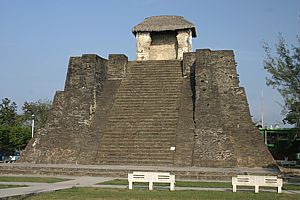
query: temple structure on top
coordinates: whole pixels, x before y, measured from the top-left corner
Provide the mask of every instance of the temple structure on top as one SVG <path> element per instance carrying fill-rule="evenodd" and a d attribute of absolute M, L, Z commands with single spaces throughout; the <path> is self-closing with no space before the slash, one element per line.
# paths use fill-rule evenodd
<path fill-rule="evenodd" d="M 192 37 L 196 37 L 196 30 L 194 24 L 188 21 L 181 16 L 154 16 L 146 18 L 142 23 L 135 26 L 132 31 L 136 38 L 136 60 L 183 60 L 183 52 L 192 52 Z"/>

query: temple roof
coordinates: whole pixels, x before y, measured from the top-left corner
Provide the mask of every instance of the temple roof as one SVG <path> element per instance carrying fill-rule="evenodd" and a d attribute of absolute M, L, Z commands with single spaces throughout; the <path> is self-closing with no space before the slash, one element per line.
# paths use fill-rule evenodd
<path fill-rule="evenodd" d="M 191 29 L 193 38 L 194 37 L 196 37 L 196 32 L 195 25 L 192 23 L 188 21 L 181 16 L 172 16 L 164 15 L 162 16 L 154 16 L 146 18 L 143 22 L 133 27 L 132 31 L 135 35 L 137 31 L 138 32 L 154 32 L 167 31 L 171 31 L 187 29 Z"/>

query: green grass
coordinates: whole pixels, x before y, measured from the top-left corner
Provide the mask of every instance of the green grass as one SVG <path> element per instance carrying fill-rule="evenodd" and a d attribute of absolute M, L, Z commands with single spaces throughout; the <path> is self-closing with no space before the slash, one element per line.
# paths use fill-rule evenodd
<path fill-rule="evenodd" d="M 211 188 L 232 188 L 231 182 L 202 182 L 184 181 L 177 181 L 176 184 L 177 187 L 192 187 Z M 99 185 L 128 185 L 128 181 L 124 179 L 117 179 L 113 180 L 107 181 L 100 183 L 97 184 Z M 284 185 L 283 189 L 286 190 L 300 190 L 300 185 Z M 238 189 L 253 189 L 254 191 L 254 187 L 242 186 L 238 186 Z M 147 183 L 134 183 L 135 186 L 146 186 L 149 184 Z M 167 186 L 170 184 L 154 183 L 154 186 Z M 267 189 L 276 190 L 276 188 L 272 187 L 259 187 L 262 189 Z"/>
<path fill-rule="evenodd" d="M 232 186 L 230 182 L 201 182 L 183 181 L 176 181 L 176 186 L 179 187 L 196 187 L 215 188 L 231 188 Z M 128 185 L 128 181 L 123 179 L 114 179 L 116 180 L 107 181 L 100 183 L 97 184 L 99 185 Z M 154 183 L 155 186 L 167 186 L 170 184 L 164 183 Z M 148 185 L 148 183 L 134 183 L 134 185 L 140 185 L 145 186 L 143 185 Z"/>
<path fill-rule="evenodd" d="M 53 183 L 65 181 L 70 180 L 70 179 L 55 178 L 49 177 L 19 177 L 7 176 L 3 176 L 5 177 L 0 177 L 0 181 L 5 182 L 27 182 L 44 183 Z"/>
<path fill-rule="evenodd" d="M 300 200 L 300 195 L 286 194 L 281 194 L 266 192 L 262 192 L 258 194 L 254 194 L 253 192 L 239 192 L 235 193 L 229 192 L 207 191 L 179 191 L 157 190 L 151 191 L 139 189 L 130 190 L 126 189 L 86 188 L 73 188 L 54 192 L 40 194 L 27 198 L 31 200 L 40 200 L 51 199 L 56 200 L 60 199 L 67 200 L 95 199 L 109 199 L 107 200 L 122 199 L 124 200 L 129 199 L 144 199 L 148 200 L 162 199 L 166 200 L 170 199 L 174 200 L 181 199 L 197 200 L 195 199 L 203 200 L 213 200 L 217 199 L 228 200 L 275 200 Z"/>
<path fill-rule="evenodd" d="M 0 189 L 5 189 L 12 188 L 23 187 L 27 187 L 27 185 L 4 185 L 0 184 Z"/>
<path fill-rule="evenodd" d="M 287 184 L 289 185 L 285 184 L 283 187 L 283 190 L 300 190 L 300 185 L 295 185 Z"/>

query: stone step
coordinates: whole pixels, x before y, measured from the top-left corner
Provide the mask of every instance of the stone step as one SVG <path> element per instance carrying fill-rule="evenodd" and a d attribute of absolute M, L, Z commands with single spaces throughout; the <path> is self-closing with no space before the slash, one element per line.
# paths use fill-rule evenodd
<path fill-rule="evenodd" d="M 163 80 L 161 81 L 168 80 L 173 81 L 178 80 L 182 80 L 183 78 L 181 72 L 179 74 L 179 72 L 161 71 L 155 71 L 151 70 L 147 71 L 141 71 L 138 70 L 134 71 L 128 71 L 126 74 L 126 78 L 122 80 L 132 80 L 136 78 L 139 80 L 139 79 L 150 80 Z"/>
<path fill-rule="evenodd" d="M 125 165 L 136 165 L 141 166 L 146 165 L 150 165 L 154 163 L 159 166 L 171 166 L 173 164 L 173 160 L 168 160 L 164 159 L 160 160 L 155 159 L 151 160 L 132 159 L 128 160 L 128 159 L 123 160 L 121 158 L 120 160 L 116 159 L 114 160 L 105 160 L 101 161 L 101 164 L 110 165 L 118 165 L 116 164 Z"/>
<path fill-rule="evenodd" d="M 154 69 L 152 68 L 161 69 L 168 69 L 181 70 L 181 65 L 179 64 L 163 64 L 155 63 L 143 65 L 144 64 L 140 64 L 136 63 L 138 64 L 129 64 L 127 68 L 127 69 L 134 68 L 139 68 L 147 70 L 148 69 Z"/>
<path fill-rule="evenodd" d="M 129 62 L 126 76 L 122 81 L 112 109 L 110 115 L 107 120 L 106 130 L 101 138 L 100 155 L 100 163 L 116 163 L 120 164 L 124 163 L 145 163 L 149 164 L 154 163 L 159 163 L 162 165 L 172 164 L 172 159 L 174 152 L 170 152 L 170 148 L 174 143 L 176 139 L 176 131 L 178 120 L 178 113 L 182 83 L 181 62 L 177 61 L 171 62 L 167 61 L 149 62 Z"/>
<path fill-rule="evenodd" d="M 141 147 L 145 145 L 145 149 L 147 146 L 151 146 L 156 144 L 158 146 L 163 146 L 166 144 L 173 144 L 174 140 L 175 140 L 175 136 L 165 137 L 162 138 L 158 137 L 137 138 L 126 137 L 121 139 L 116 137 L 110 137 L 106 136 L 106 137 L 101 138 L 101 142 L 104 141 L 102 142 L 114 141 L 116 145 L 117 144 L 133 144 L 137 146 L 140 146 L 141 144 L 145 144 L 141 146 Z M 108 144 L 106 145 L 111 145 L 109 144 Z"/>
<path fill-rule="evenodd" d="M 115 160 L 119 160 L 122 163 L 126 162 L 130 162 L 133 160 L 139 160 L 140 162 L 147 161 L 145 162 L 152 161 L 152 163 L 157 161 L 158 162 L 162 161 L 165 162 L 169 162 L 173 160 L 172 155 L 170 154 L 154 155 L 156 154 L 146 154 L 143 156 L 141 156 L 133 154 L 129 154 L 130 156 L 123 154 L 125 155 L 115 154 L 103 153 L 103 158 L 102 156 L 98 157 L 102 160 L 111 161 Z M 108 158 L 110 159 L 105 159 Z M 136 163 L 138 163 L 137 161 Z"/>
<path fill-rule="evenodd" d="M 148 102 L 157 101 L 177 101 L 181 99 L 179 97 L 174 95 L 175 96 L 156 96 L 152 97 L 148 96 L 140 96 L 134 95 L 136 96 L 122 95 L 123 96 L 117 95 L 116 98 L 115 102 L 118 101 L 130 100 L 133 101 L 150 101 Z"/>
<path fill-rule="evenodd" d="M 98 165 L 79 165 L 82 164 L 79 160 L 77 165 L 54 164 L 32 164 L 32 165 L 25 163 L 0 163 L 0 174 L 4 176 L 11 174 L 24 174 L 29 176 L 36 174 L 41 175 L 56 176 L 60 175 L 65 176 L 82 176 L 105 177 L 127 178 L 128 174 L 133 172 L 131 171 L 155 171 L 168 172 L 175 175 L 176 179 L 195 180 L 219 180 L 231 181 L 231 177 L 240 174 L 253 174 L 253 171 L 251 170 L 236 168 L 229 168 L 225 170 L 222 168 L 210 168 L 188 167 L 172 167 L 172 163 L 169 159 L 167 162 L 160 165 L 156 162 L 154 167 L 152 162 L 146 161 L 142 164 L 141 162 L 134 160 L 128 161 L 128 163 L 120 163 L 116 160 L 111 162 L 101 163 L 99 161 Z M 280 172 L 273 172 L 267 169 L 265 171 L 255 175 L 267 176 L 268 175 L 277 176 Z M 140 166 L 135 166 L 138 164 Z M 169 166 L 167 168 L 164 166 Z"/>
<path fill-rule="evenodd" d="M 175 136 L 167 138 L 167 137 L 162 138 L 154 137 L 150 137 L 139 139 L 134 139 L 129 137 L 120 139 L 121 138 L 111 137 L 105 137 L 101 138 L 101 143 L 105 145 L 106 146 L 116 147 L 117 146 L 122 146 L 122 147 L 127 145 L 131 147 L 129 148 L 138 147 L 145 147 L 143 148 L 151 147 L 151 148 L 155 146 L 156 147 L 164 147 L 172 145 L 174 146 Z M 114 142 L 112 143 L 109 142 Z"/>
<path fill-rule="evenodd" d="M 145 134 L 149 132 L 161 132 L 165 130 L 163 128 L 167 129 L 168 127 L 170 130 L 174 130 L 177 129 L 173 126 L 177 126 L 177 122 L 160 123 L 158 122 L 127 122 L 108 122 L 107 126 L 107 130 L 110 131 L 118 132 L 121 128 L 122 129 L 125 131 L 132 132 L 133 129 L 136 129 L 136 131 L 143 131 Z"/>
<path fill-rule="evenodd" d="M 181 74 L 181 70 L 182 71 L 180 66 L 176 66 L 164 65 L 166 66 L 158 65 L 145 66 L 141 66 L 135 65 L 137 66 L 129 66 L 127 67 L 127 71 L 147 71 L 151 72 L 153 71 L 170 72 L 180 72 Z"/>
<path fill-rule="evenodd" d="M 119 88 L 119 90 L 120 92 L 125 91 L 136 91 L 142 93 L 156 93 L 154 92 L 163 93 L 167 92 L 169 93 L 178 94 L 176 93 L 181 92 L 181 85 L 171 86 L 166 86 L 166 87 L 159 85 L 161 86 L 150 86 L 148 87 L 136 85 L 135 86 L 129 85 L 124 85 Z"/>
<path fill-rule="evenodd" d="M 177 76 L 177 75 L 173 77 L 167 76 L 166 77 L 162 79 L 160 76 L 159 79 L 157 75 L 153 75 L 149 74 L 139 75 L 137 74 L 136 76 L 132 77 L 127 77 L 122 80 L 122 82 L 139 81 L 147 81 L 145 80 L 155 82 L 155 81 L 166 82 L 179 82 L 183 81 L 184 78 L 180 77 Z"/>
<path fill-rule="evenodd" d="M 136 74 L 145 75 L 147 74 L 150 75 L 157 77 L 163 76 L 167 76 L 182 77 L 182 73 L 181 70 L 168 68 L 150 68 L 146 69 L 138 68 L 128 68 L 127 71 L 126 75 L 138 75 Z"/>
<path fill-rule="evenodd" d="M 167 100 L 148 100 L 150 101 L 144 100 L 138 100 L 130 99 L 126 100 L 126 98 L 122 98 L 124 99 L 116 99 L 115 103 L 115 107 L 117 106 L 121 106 L 124 104 L 125 104 L 129 107 L 135 107 L 139 105 L 137 104 L 143 105 L 147 108 L 152 107 L 150 108 L 159 107 L 163 109 L 165 107 L 170 107 L 174 109 L 179 102 L 179 99 L 169 99 L 169 102 L 167 98 Z"/>
<path fill-rule="evenodd" d="M 139 141 L 148 142 L 153 142 L 162 141 L 162 142 L 166 141 L 166 142 L 174 140 L 176 136 L 173 132 L 173 134 L 160 133 L 154 134 L 145 134 L 143 135 L 142 133 L 138 134 L 134 134 L 130 133 L 121 137 L 120 138 L 121 132 L 119 133 L 115 133 L 112 135 L 106 135 L 106 134 L 100 139 L 103 140 L 116 140 L 124 142 L 128 141 L 131 142 L 141 142 Z"/>
<path fill-rule="evenodd" d="M 174 72 L 179 73 L 181 73 L 181 67 L 164 66 L 154 65 L 145 67 L 141 66 L 128 66 L 127 69 L 127 73 L 128 71 L 145 72 L 154 72 L 152 71 L 156 72 L 156 71 L 164 73 L 167 72 L 176 73 Z"/>
<path fill-rule="evenodd" d="M 115 108 L 122 108 L 122 110 L 123 112 L 116 113 L 112 113 L 110 116 L 114 117 L 112 116 L 128 117 L 126 116 L 130 117 L 132 116 L 141 117 L 145 115 L 145 114 L 150 115 L 167 115 L 177 117 L 179 112 L 172 107 L 172 109 L 168 108 L 170 109 L 164 108 L 163 110 L 158 108 L 159 109 L 150 108 L 146 108 L 134 109 L 127 107 L 123 107 L 117 106 L 114 108 L 116 112 L 118 110 Z"/>
<path fill-rule="evenodd" d="M 136 115 L 126 116 L 126 117 L 118 115 L 112 116 L 109 117 L 109 120 L 112 121 L 116 122 L 119 121 L 134 121 L 138 120 L 145 121 L 155 121 L 159 120 L 168 121 L 175 121 L 179 120 L 175 117 L 177 116 L 162 116 L 164 115 L 156 116 L 150 115 L 147 113 L 146 113 L 143 115 L 138 117 L 138 119 Z"/>
<path fill-rule="evenodd" d="M 137 114 L 127 113 L 127 115 L 122 115 L 127 117 L 122 118 L 117 118 L 116 114 L 109 116 L 108 121 L 108 122 L 117 123 L 123 123 L 127 121 L 128 123 L 135 122 L 133 123 L 139 122 L 144 123 L 148 122 L 149 123 L 155 122 L 159 123 L 168 124 L 168 123 L 173 124 L 173 123 L 178 121 L 178 117 L 175 116 L 171 118 L 169 117 L 165 117 L 158 118 L 160 117 L 152 118 L 148 113 L 142 114 Z M 122 111 L 120 108 L 119 111 Z M 140 117 L 141 119 L 138 118 Z M 127 118 L 128 120 L 125 119 Z"/>
<path fill-rule="evenodd" d="M 181 85 L 181 83 L 179 82 L 165 82 L 167 81 L 163 82 L 159 81 L 151 82 L 147 80 L 142 80 L 144 81 L 138 81 L 124 82 L 122 86 L 122 87 L 126 85 L 127 86 L 133 86 L 131 87 L 139 86 L 144 88 L 149 87 L 156 87 L 154 88 L 163 87 L 177 87 Z"/>
<path fill-rule="evenodd" d="M 147 92 L 140 91 L 138 94 L 139 95 L 143 97 L 159 97 L 163 95 L 164 96 L 176 97 L 180 98 L 181 96 L 180 94 L 173 92 L 158 92 L 160 91 L 154 92 L 149 92 L 145 91 Z M 128 91 L 119 91 L 117 95 L 118 96 L 126 96 L 124 97 L 135 95 L 137 94 L 136 92 Z"/>
<path fill-rule="evenodd" d="M 176 137 L 170 138 L 164 138 L 160 140 L 157 140 L 159 139 L 152 137 L 154 138 L 149 138 L 145 139 L 137 140 L 132 141 L 130 138 L 126 138 L 125 140 L 120 140 L 117 138 L 102 138 L 101 140 L 102 148 L 107 148 L 107 147 L 111 148 L 115 148 L 120 147 L 128 149 L 137 148 L 145 149 L 158 148 L 157 151 L 165 149 L 165 147 L 169 147 L 174 146 L 175 139 L 174 138 Z M 151 139 L 151 142 L 148 141 Z"/>
<path fill-rule="evenodd" d="M 119 88 L 118 92 L 121 93 L 129 93 L 138 92 L 142 95 L 143 94 L 156 94 L 160 95 L 163 94 L 167 95 L 170 94 L 174 94 L 174 95 L 178 94 L 178 92 L 179 90 L 181 94 L 181 85 L 171 86 L 173 87 L 168 87 L 168 89 L 165 88 L 167 87 L 160 86 L 156 86 L 152 88 L 144 87 L 135 86 L 129 87 L 129 85 L 123 85 L 123 86 Z"/>
<path fill-rule="evenodd" d="M 130 120 L 122 119 L 116 119 L 115 116 L 111 116 L 108 118 L 108 122 L 115 123 L 119 123 L 131 125 L 131 124 L 142 123 L 153 123 L 164 124 L 164 125 L 177 123 L 178 121 L 176 117 L 173 118 L 175 119 L 166 118 L 165 120 L 164 118 L 158 119 L 160 118 L 152 119 L 150 115 L 148 118 L 148 120 L 145 116 L 143 119 L 138 119 L 138 116 L 136 115 L 131 115 L 130 118 L 131 118 Z M 135 118 L 137 119 L 134 119 Z"/>
<path fill-rule="evenodd" d="M 140 68 L 144 69 L 151 68 L 164 68 L 177 69 L 181 69 L 181 64 L 167 63 L 164 64 L 160 63 L 146 63 L 148 64 L 140 63 L 129 63 L 128 67 L 126 68 Z"/>
<path fill-rule="evenodd" d="M 174 152 L 169 150 L 168 151 L 166 150 L 162 152 L 157 152 L 148 150 L 146 151 L 142 151 L 137 149 L 136 151 L 132 149 L 133 150 L 128 150 L 128 151 L 121 149 L 118 151 L 110 151 L 109 149 L 103 150 L 100 148 L 102 150 L 101 153 L 104 157 L 105 158 L 113 159 L 114 158 L 127 160 L 134 159 L 147 160 L 152 159 L 154 158 L 158 160 L 169 159 L 170 157 Z"/>
<path fill-rule="evenodd" d="M 139 130 L 132 127 L 128 127 L 127 126 L 126 131 L 128 131 L 125 135 L 124 132 L 125 131 L 118 131 L 112 126 L 107 126 L 106 130 L 113 131 L 111 130 L 115 131 L 106 135 L 113 137 L 114 135 L 124 134 L 124 138 L 127 135 L 134 135 L 138 136 L 140 135 L 144 137 L 157 136 L 164 136 L 175 135 L 176 133 L 176 128 L 172 127 L 154 127 L 157 129 L 141 129 Z M 106 134 L 104 134 L 105 137 Z"/>
<path fill-rule="evenodd" d="M 165 119 L 163 118 L 168 119 L 176 118 L 178 117 L 178 113 L 169 113 L 162 111 L 159 112 L 161 113 L 151 113 L 133 112 L 128 112 L 127 110 L 123 110 L 123 112 L 119 114 L 115 113 L 109 116 L 109 119 L 134 119 L 138 118 L 145 119 L 149 118 L 160 119 L 160 118 Z"/>
<path fill-rule="evenodd" d="M 111 126 L 109 126 L 110 124 L 105 128 L 109 131 L 113 131 L 113 132 L 109 134 L 113 137 L 114 134 L 117 135 L 124 133 L 126 130 L 126 134 L 139 136 L 140 135 L 145 137 L 149 136 L 163 135 L 167 136 L 176 134 L 176 129 L 175 127 L 161 126 L 160 126 L 149 128 L 141 126 L 140 128 L 137 128 L 137 126 L 133 127 L 130 126 L 126 127 L 125 128 L 122 132 L 122 130 L 119 130 L 111 124 Z"/>
<path fill-rule="evenodd" d="M 129 67 L 136 66 L 142 67 L 146 66 L 144 67 L 150 67 L 148 68 L 155 66 L 161 66 L 168 67 L 166 66 L 173 68 L 171 67 L 181 66 L 181 61 L 177 61 L 173 60 L 175 61 L 168 60 L 162 61 L 164 60 L 150 60 L 152 61 L 148 60 L 150 61 L 129 61 L 128 63 L 128 67 L 131 66 Z"/>
<path fill-rule="evenodd" d="M 123 143 L 116 143 L 116 145 L 109 144 L 105 143 L 100 143 L 103 145 L 99 148 L 102 150 L 101 152 L 105 152 L 103 151 L 105 150 L 109 152 L 117 152 L 124 153 L 130 152 L 134 154 L 138 153 L 142 155 L 147 154 L 152 154 L 150 153 L 156 154 L 165 153 L 169 153 L 170 151 L 170 147 L 173 146 L 174 146 L 171 142 L 165 143 L 156 144 L 152 142 L 153 143 L 145 143 L 145 145 L 143 145 L 143 143 L 136 144 L 134 143 L 130 143 L 130 145 L 127 145 Z"/>
<path fill-rule="evenodd" d="M 153 133 L 147 133 L 143 132 L 137 133 L 132 133 L 132 132 L 127 134 L 122 137 L 119 136 L 123 133 L 121 132 L 116 132 L 109 135 L 108 134 L 104 134 L 101 138 L 101 140 L 113 140 L 124 141 L 137 142 L 141 141 L 148 142 L 165 141 L 170 141 L 176 138 L 176 133 L 157 132 Z"/>
<path fill-rule="evenodd" d="M 146 60 L 144 61 L 129 61 L 128 64 L 132 65 L 136 64 L 140 65 L 144 64 L 148 66 L 148 65 L 159 64 L 165 64 L 176 65 L 174 64 L 180 65 L 181 63 L 181 61 L 177 60 Z"/>
<path fill-rule="evenodd" d="M 181 86 L 183 84 L 176 82 L 162 82 L 158 81 L 154 82 L 150 82 L 146 80 L 144 81 L 128 82 L 123 83 L 123 85 L 121 87 L 127 86 L 128 88 L 129 86 L 134 87 L 147 88 L 149 87 L 158 88 L 156 89 L 161 88 L 168 87 L 173 88 L 177 88 Z"/>
<path fill-rule="evenodd" d="M 170 152 L 170 147 L 173 145 L 169 144 L 165 144 L 164 146 L 168 148 L 167 149 L 163 148 L 158 147 L 160 146 L 146 146 L 143 148 L 142 148 L 139 146 L 137 146 L 141 148 L 128 147 L 128 145 L 126 146 L 122 146 L 122 144 L 113 146 L 111 145 L 106 145 L 104 142 L 99 150 L 101 151 L 101 154 L 104 154 L 124 156 L 130 155 L 130 157 L 137 156 L 148 156 L 152 155 L 152 157 L 157 156 L 162 156 L 165 154 L 169 154 Z"/>
<path fill-rule="evenodd" d="M 154 112 L 144 112 L 147 110 L 132 110 L 131 112 L 131 109 L 124 109 L 125 112 L 119 113 L 113 113 L 109 116 L 111 117 L 118 118 L 130 118 L 132 117 L 137 118 L 135 117 L 144 118 L 144 117 L 146 118 L 150 117 L 155 118 L 165 117 L 166 118 L 173 118 L 178 117 L 178 112 L 175 111 L 173 112 L 169 110 L 158 110 Z"/>
<path fill-rule="evenodd" d="M 135 132 L 133 131 L 141 132 L 141 131 L 145 133 L 145 134 L 148 132 L 162 132 L 166 130 L 169 131 L 175 131 L 176 129 L 173 124 L 168 124 L 172 126 L 169 126 L 165 124 L 164 126 L 159 125 L 151 126 L 148 125 L 147 127 L 143 124 L 136 124 L 133 126 L 127 125 L 125 126 L 124 124 L 120 125 L 117 125 L 113 123 L 108 123 L 107 126 L 107 131 L 115 131 L 115 132 L 119 131 L 120 128 L 126 130 L 126 131 Z"/>
<path fill-rule="evenodd" d="M 129 88 L 127 87 L 134 88 L 138 88 L 149 89 L 151 88 L 156 89 L 167 88 L 167 87 L 171 89 L 176 89 L 182 87 L 182 84 L 180 83 L 165 82 L 165 83 L 158 82 L 154 83 L 150 83 L 146 81 L 144 82 L 132 83 L 125 83 L 120 86 L 120 88 L 124 87 L 125 88 Z"/>

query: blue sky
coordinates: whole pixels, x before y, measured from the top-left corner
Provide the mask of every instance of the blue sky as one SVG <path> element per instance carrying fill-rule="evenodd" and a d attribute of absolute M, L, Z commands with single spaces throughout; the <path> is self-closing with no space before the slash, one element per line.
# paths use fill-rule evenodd
<path fill-rule="evenodd" d="M 36 101 L 40 99 L 52 99 L 56 90 L 63 90 L 69 57 L 89 53 L 95 53 L 105 58 L 111 53 L 122 53 L 127 55 L 131 61 L 135 59 L 135 39 L 130 29 L 147 17 L 157 15 L 181 15 L 196 25 L 198 37 L 193 40 L 193 49 L 208 48 L 213 50 L 226 49 L 234 50 L 237 63 L 237 69 L 240 76 L 241 86 L 245 87 L 252 115 L 255 120 L 259 120 L 260 92 L 264 89 L 265 121 L 268 124 L 280 123 L 282 118 L 280 104 L 282 100 L 278 92 L 265 85 L 265 73 L 262 62 L 265 54 L 262 48 L 262 42 L 268 42 L 272 48 L 277 41 L 278 33 L 282 33 L 288 44 L 296 44 L 296 35 L 300 33 L 300 0 L 253 0 L 249 1 L 233 0 L 143 0 L 111 0 L 107 1 L 93 0 L 53 0 L 49 1 L 33 0 L 0 0 L 0 98 L 8 97 L 17 103 L 20 109 L 25 101 Z"/>

